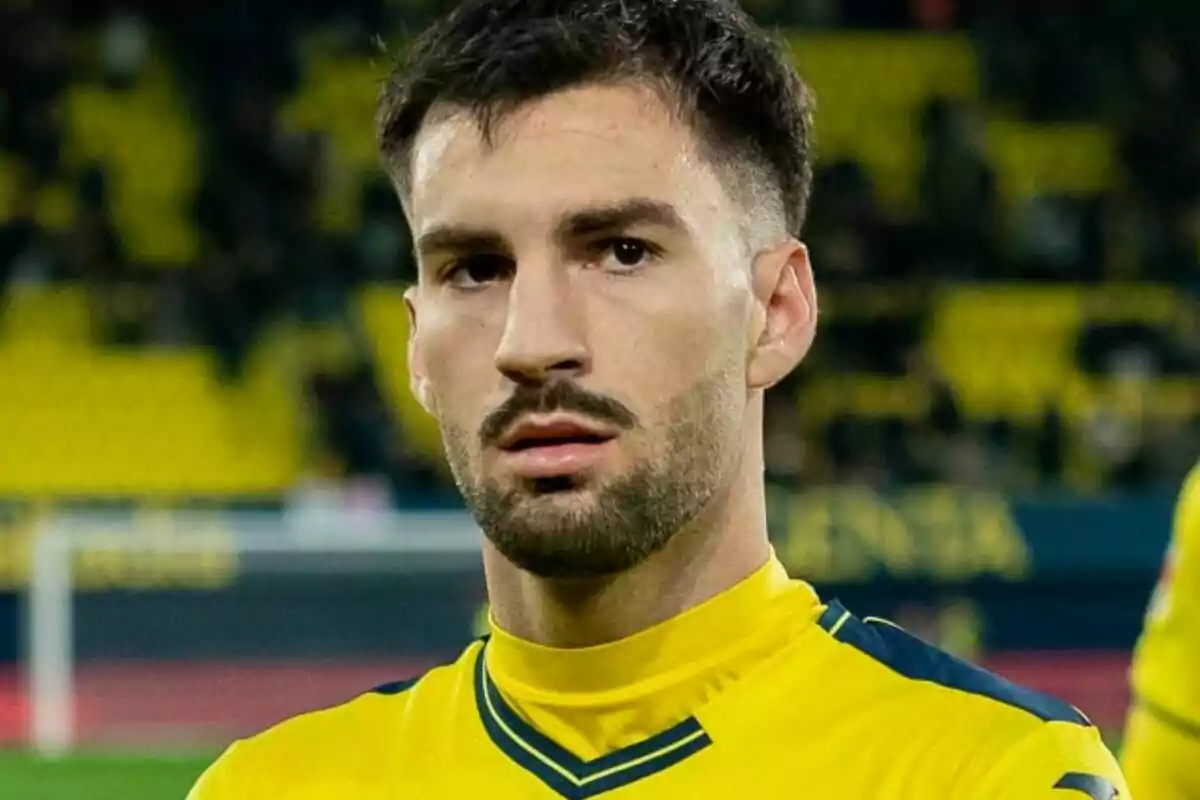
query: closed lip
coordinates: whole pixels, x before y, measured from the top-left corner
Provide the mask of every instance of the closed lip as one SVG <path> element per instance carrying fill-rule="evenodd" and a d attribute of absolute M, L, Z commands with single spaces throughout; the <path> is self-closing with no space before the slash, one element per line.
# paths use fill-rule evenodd
<path fill-rule="evenodd" d="M 539 415 L 525 417 L 509 428 L 497 443 L 500 448 L 507 451 L 516 451 L 565 444 L 600 444 L 615 438 L 619 432 L 612 427 L 570 415 L 556 414 L 543 416 Z"/>

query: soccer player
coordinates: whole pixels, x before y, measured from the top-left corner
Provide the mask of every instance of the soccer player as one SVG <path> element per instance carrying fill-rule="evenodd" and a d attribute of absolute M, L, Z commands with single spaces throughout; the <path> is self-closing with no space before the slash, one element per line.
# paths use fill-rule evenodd
<path fill-rule="evenodd" d="M 1122 761 L 1130 783 L 1142 797 L 1157 800 L 1200 800 L 1200 465 L 1189 476 L 1178 503 L 1170 551 L 1148 613 L 1145 630 L 1136 650 L 1132 675 L 1135 698 L 1127 725 Z"/>
<path fill-rule="evenodd" d="M 481 528 L 492 631 L 453 661 L 413 681 L 384 686 L 336 708 L 306 714 L 232 746 L 198 783 L 194 800 L 356 798 L 794 798 L 906 800 L 1125 798 L 1124 780 L 1093 726 L 1069 704 L 1022 689 L 942 653 L 888 623 L 863 620 L 784 573 L 768 542 L 764 508 L 762 396 L 804 357 L 814 338 L 818 304 L 807 251 L 799 240 L 810 182 L 811 99 L 784 52 L 728 0 L 467 0 L 416 40 L 383 92 L 378 127 L 382 153 L 413 233 L 420 278 L 406 296 L 411 317 L 410 366 L 414 392 L 439 424 L 456 481 Z"/>

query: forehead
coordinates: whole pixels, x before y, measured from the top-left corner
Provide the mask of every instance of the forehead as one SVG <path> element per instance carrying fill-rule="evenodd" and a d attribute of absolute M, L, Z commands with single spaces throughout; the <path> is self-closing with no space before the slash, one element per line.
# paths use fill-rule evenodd
<path fill-rule="evenodd" d="M 414 232 L 443 223 L 485 224 L 501 228 L 549 225 L 570 209 L 639 197 L 671 203 L 694 231 L 709 228 L 728 210 L 726 193 L 712 166 L 700 154 L 694 134 L 649 87 L 594 85 L 568 89 L 525 104 L 497 122 L 491 142 L 486 141 L 471 115 L 465 111 L 441 113 L 423 127 L 412 151 L 410 210 Z"/>

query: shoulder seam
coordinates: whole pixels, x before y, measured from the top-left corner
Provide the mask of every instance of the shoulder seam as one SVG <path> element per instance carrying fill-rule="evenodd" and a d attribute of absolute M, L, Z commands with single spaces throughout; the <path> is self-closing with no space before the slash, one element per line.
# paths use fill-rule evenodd
<path fill-rule="evenodd" d="M 400 694 L 411 688 L 425 676 L 430 671 L 428 670 L 410 678 L 385 683 L 375 686 L 363 694 L 372 694 L 392 696 Z"/>
<path fill-rule="evenodd" d="M 838 642 L 853 648 L 903 678 L 929 683 L 984 698 L 1024 712 L 1044 722 L 1063 722 L 1088 727 L 1093 725 L 1085 715 L 1073 706 L 1052 696 L 1022 687 L 971 663 L 961 660 L 913 636 L 894 623 L 874 624 L 859 619 L 847 611 L 836 601 L 832 600 L 817 622 Z"/>

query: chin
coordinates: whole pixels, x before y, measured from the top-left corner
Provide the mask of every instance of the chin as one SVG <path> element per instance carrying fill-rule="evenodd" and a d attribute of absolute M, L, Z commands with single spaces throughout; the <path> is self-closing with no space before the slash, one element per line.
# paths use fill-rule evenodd
<path fill-rule="evenodd" d="M 526 493 L 535 496 L 570 496 L 588 492 L 588 481 L 581 476 L 570 475 L 522 480 L 523 488 Z"/>
<path fill-rule="evenodd" d="M 541 479 L 534 481 L 522 481 L 523 485 L 514 495 L 518 507 L 523 507 L 535 513 L 538 508 L 548 509 L 552 508 L 567 511 L 582 512 L 594 508 L 598 501 L 596 488 L 585 481 L 565 478 Z"/>

